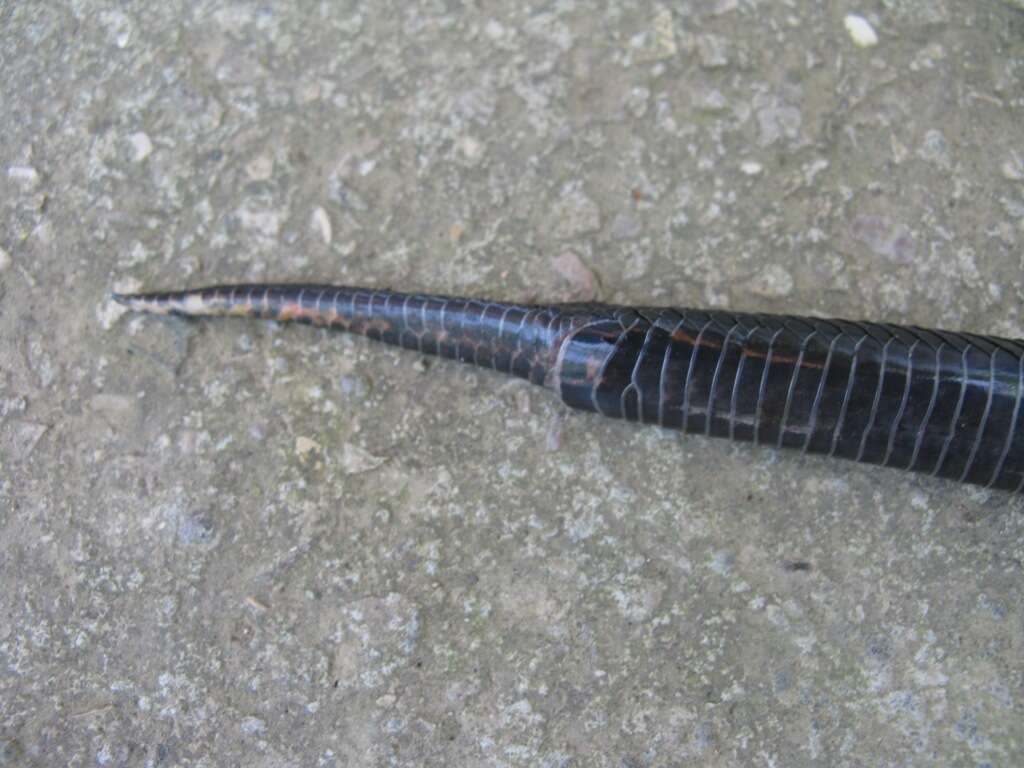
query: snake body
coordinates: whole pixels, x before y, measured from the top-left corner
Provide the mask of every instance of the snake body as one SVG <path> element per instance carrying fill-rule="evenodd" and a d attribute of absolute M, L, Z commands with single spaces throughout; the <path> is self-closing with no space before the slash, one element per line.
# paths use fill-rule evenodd
<path fill-rule="evenodd" d="M 1018 492 L 1024 487 L 1024 408 L 1024 341 L 907 326 L 793 316 L 587 304 L 528 305 L 350 287 L 298 284 L 223 285 L 184 291 L 115 295 L 116 300 L 134 310 L 189 316 L 237 315 L 334 327 L 428 355 L 436 355 L 510 374 L 555 391 L 569 407 L 702 435 L 725 437 L 924 473 L 966 483 Z"/>

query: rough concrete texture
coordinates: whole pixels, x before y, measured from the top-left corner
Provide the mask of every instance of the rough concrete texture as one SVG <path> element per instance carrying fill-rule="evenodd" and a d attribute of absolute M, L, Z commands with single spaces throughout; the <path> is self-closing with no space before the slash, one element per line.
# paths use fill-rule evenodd
<path fill-rule="evenodd" d="M 1024 758 L 1024 525 L 1020 499 L 954 484 L 568 414 L 549 394 L 519 382 L 310 328 L 237 321 L 199 324 L 123 315 L 105 299 L 110 290 L 268 279 L 318 280 L 519 299 L 597 294 L 602 300 L 854 316 L 1024 336 L 1024 13 L 1002 0 L 611 2 L 510 3 L 437 0 L 355 3 L 13 2 L 0 3 L 0 456 L 0 766 L 684 766 L 1020 765 Z"/>

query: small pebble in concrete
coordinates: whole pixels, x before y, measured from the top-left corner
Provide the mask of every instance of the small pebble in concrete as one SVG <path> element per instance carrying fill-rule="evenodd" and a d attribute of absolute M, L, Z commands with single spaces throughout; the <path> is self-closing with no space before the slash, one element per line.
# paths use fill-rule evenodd
<path fill-rule="evenodd" d="M 33 188 L 39 183 L 39 175 L 37 170 L 33 166 L 19 165 L 9 166 L 7 172 L 8 178 L 28 188 Z"/>
<path fill-rule="evenodd" d="M 143 132 L 137 132 L 129 135 L 129 141 L 131 148 L 131 158 L 132 162 L 138 163 L 147 159 L 153 151 L 153 145 L 151 140 L 147 134 Z"/>
<path fill-rule="evenodd" d="M 762 164 L 756 161 L 750 160 L 742 162 L 740 166 L 741 171 L 746 175 L 751 176 L 757 176 L 761 174 L 763 170 Z"/>
<path fill-rule="evenodd" d="M 854 14 L 848 14 L 844 20 L 844 25 L 851 39 L 858 47 L 865 48 L 872 47 L 878 44 L 879 40 L 877 33 L 869 21 L 862 16 Z"/>
<path fill-rule="evenodd" d="M 318 233 L 325 244 L 330 245 L 332 238 L 332 227 L 330 219 L 325 209 L 321 206 L 317 206 L 313 211 L 311 218 L 311 224 L 314 230 Z"/>

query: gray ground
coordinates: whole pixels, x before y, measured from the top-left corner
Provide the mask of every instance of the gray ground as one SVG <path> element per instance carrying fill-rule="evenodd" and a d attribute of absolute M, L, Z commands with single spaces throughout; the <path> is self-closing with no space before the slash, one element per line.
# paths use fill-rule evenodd
<path fill-rule="evenodd" d="M 946 483 L 566 414 L 550 395 L 522 383 L 312 329 L 235 321 L 204 325 L 122 315 L 105 300 L 109 290 L 182 286 L 238 279 L 308 279 L 521 299 L 597 295 L 604 300 L 870 317 L 1022 336 L 1024 209 L 1024 15 L 1016 2 L 946 0 L 639 2 L 551 2 L 512 12 L 511 3 L 438 0 L 354 3 L 8 2 L 0 15 L 0 765 L 492 766 L 1010 765 L 1024 760 L 1024 520 L 1019 499 Z M 857 47 L 843 24 L 848 12 L 864 14 L 880 37 L 876 47 Z"/>

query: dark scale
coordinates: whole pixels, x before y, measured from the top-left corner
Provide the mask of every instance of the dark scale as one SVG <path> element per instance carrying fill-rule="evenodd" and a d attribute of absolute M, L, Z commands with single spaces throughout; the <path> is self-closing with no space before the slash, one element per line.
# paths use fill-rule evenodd
<path fill-rule="evenodd" d="M 114 296 L 132 309 L 189 316 L 232 315 L 288 320 L 338 328 L 412 350 L 490 368 L 553 389 L 569 407 L 702 435 L 720 436 L 915 471 L 969 483 L 1019 492 L 1024 486 L 1024 407 L 1024 341 L 871 323 L 712 311 L 584 305 L 531 306 L 328 285 L 220 285 L 191 291 Z"/>

